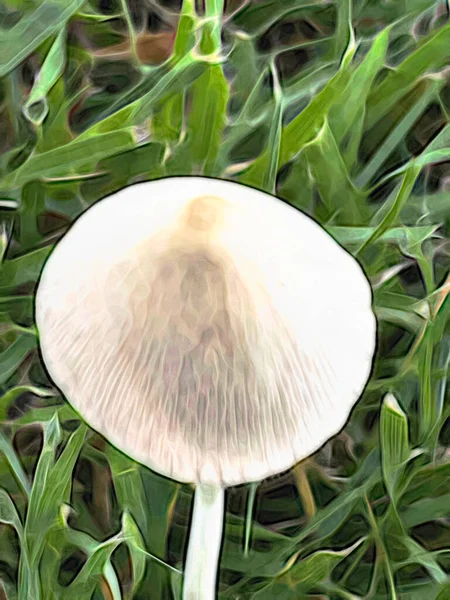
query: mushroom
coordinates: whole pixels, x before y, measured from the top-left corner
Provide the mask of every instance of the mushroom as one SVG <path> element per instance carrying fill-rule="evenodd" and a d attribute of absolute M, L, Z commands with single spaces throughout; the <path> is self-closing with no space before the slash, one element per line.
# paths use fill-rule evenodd
<path fill-rule="evenodd" d="M 309 217 L 269 194 L 232 182 L 199 177 L 176 177 L 136 184 L 96 203 L 78 218 L 56 246 L 43 269 L 36 296 L 36 318 L 43 360 L 53 381 L 88 424 L 133 459 L 172 479 L 195 484 L 194 508 L 184 573 L 183 596 L 184 600 L 209 600 L 214 598 L 222 534 L 225 487 L 258 481 L 284 471 L 315 451 L 343 427 L 370 374 L 376 335 L 370 286 L 359 264 Z"/>

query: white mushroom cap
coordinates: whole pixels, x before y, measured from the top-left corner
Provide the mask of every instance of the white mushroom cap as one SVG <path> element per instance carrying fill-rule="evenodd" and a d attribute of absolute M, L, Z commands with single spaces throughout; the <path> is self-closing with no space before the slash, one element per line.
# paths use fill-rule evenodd
<path fill-rule="evenodd" d="M 312 453 L 343 427 L 370 374 L 376 334 L 370 287 L 358 263 L 309 217 L 272 196 L 236 183 L 199 177 L 176 177 L 133 185 L 95 204 L 80 217 L 57 245 L 44 267 L 37 294 L 36 315 L 43 358 L 51 378 L 86 422 L 132 458 L 175 480 L 225 486 L 260 480 L 284 470 Z"/>

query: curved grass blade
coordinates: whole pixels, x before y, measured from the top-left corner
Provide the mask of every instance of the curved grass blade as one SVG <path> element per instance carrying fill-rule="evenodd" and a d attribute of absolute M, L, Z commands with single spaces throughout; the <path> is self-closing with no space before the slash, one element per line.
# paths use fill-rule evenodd
<path fill-rule="evenodd" d="M 366 127 L 370 128 L 377 122 L 385 116 L 400 98 L 407 94 L 421 76 L 427 72 L 441 68 L 448 63 L 448 49 L 450 45 L 450 25 L 445 25 L 436 32 L 432 32 L 420 44 L 417 49 L 411 54 L 376 87 L 369 97 L 368 102 L 369 109 Z"/>
<path fill-rule="evenodd" d="M 355 254 L 360 254 L 366 247 L 372 244 L 384 234 L 396 221 L 403 207 L 410 195 L 421 169 L 420 167 L 414 165 L 407 170 L 403 178 L 398 192 L 395 198 L 392 206 L 382 221 L 371 235 L 360 247 Z"/>
<path fill-rule="evenodd" d="M 84 0 L 54 0 L 50 2 L 38 3 L 36 10 L 29 14 L 25 14 L 15 26 L 8 30 L 0 28 L 0 78 L 12 70 L 38 47 L 43 41 L 62 28 L 84 2 Z"/>
<path fill-rule="evenodd" d="M 322 200 L 330 214 L 336 214 L 338 220 L 356 225 L 361 223 L 365 205 L 365 195 L 356 189 L 351 180 L 344 161 L 327 120 L 326 119 L 318 136 L 304 148 L 304 153 Z"/>
<path fill-rule="evenodd" d="M 271 67 L 273 86 L 273 108 L 270 115 L 271 126 L 270 126 L 267 147 L 268 162 L 261 162 L 252 168 L 241 178 L 241 182 L 270 193 L 275 193 L 276 177 L 278 171 L 282 130 L 282 120 L 284 104 L 280 85 L 274 62 L 272 62 Z"/>
<path fill-rule="evenodd" d="M 87 164 L 95 164 L 102 159 L 125 150 L 130 149 L 135 145 L 131 133 L 124 131 L 116 131 L 99 135 L 92 139 L 77 139 L 65 145 L 31 157 L 20 168 L 9 175 L 0 182 L 0 186 L 4 189 L 20 186 L 29 181 L 40 178 L 43 174 L 57 176 L 73 174 L 77 169 Z"/>
<path fill-rule="evenodd" d="M 315 137 L 319 132 L 325 117 L 338 96 L 346 86 L 350 72 L 350 66 L 355 50 L 353 41 L 348 49 L 338 72 L 327 84 L 311 101 L 306 108 L 281 131 L 279 163 L 280 167 L 290 161 L 301 151 L 305 144 Z M 251 181 L 254 172 L 259 173 L 268 169 L 270 164 L 270 154 L 267 150 L 259 156 L 245 173 L 240 177 L 240 181 Z"/>
<path fill-rule="evenodd" d="M 52 45 L 36 78 L 34 84 L 26 102 L 23 107 L 23 111 L 26 118 L 35 125 L 40 125 L 48 114 L 47 95 L 55 83 L 63 74 L 66 62 L 65 53 L 66 31 L 62 28 Z"/>

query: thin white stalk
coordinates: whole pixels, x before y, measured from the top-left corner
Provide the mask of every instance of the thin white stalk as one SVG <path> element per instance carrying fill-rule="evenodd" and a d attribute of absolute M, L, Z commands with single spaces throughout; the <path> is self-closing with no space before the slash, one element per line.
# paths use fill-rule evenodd
<path fill-rule="evenodd" d="M 224 488 L 198 484 L 195 491 L 193 515 L 190 530 L 189 541 L 184 573 L 183 594 L 183 600 L 214 600 L 216 596 L 216 581 L 222 537 L 224 514 Z"/>

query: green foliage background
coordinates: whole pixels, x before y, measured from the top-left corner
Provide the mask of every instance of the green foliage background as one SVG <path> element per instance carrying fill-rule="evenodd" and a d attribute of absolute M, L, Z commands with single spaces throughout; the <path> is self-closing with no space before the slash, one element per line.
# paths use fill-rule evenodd
<path fill-rule="evenodd" d="M 193 494 L 191 486 L 176 484 L 132 462 L 83 425 L 49 381 L 39 357 L 33 317 L 33 294 L 44 260 L 72 220 L 99 199 L 131 183 L 169 175 L 201 174 L 235 180 L 276 194 L 315 218 L 360 261 L 372 283 L 379 326 L 378 350 L 371 379 L 345 430 L 293 470 L 259 484 L 227 490 L 226 535 L 221 560 L 219 599 L 357 599 L 446 600 L 450 599 L 449 474 L 449 409 L 447 379 L 450 350 L 449 310 L 450 140 L 450 24 L 448 3 L 434 0 L 277 0 L 184 2 L 147 0 L 2 0 L 0 14 L 0 599 L 180 599 L 181 573 Z"/>

